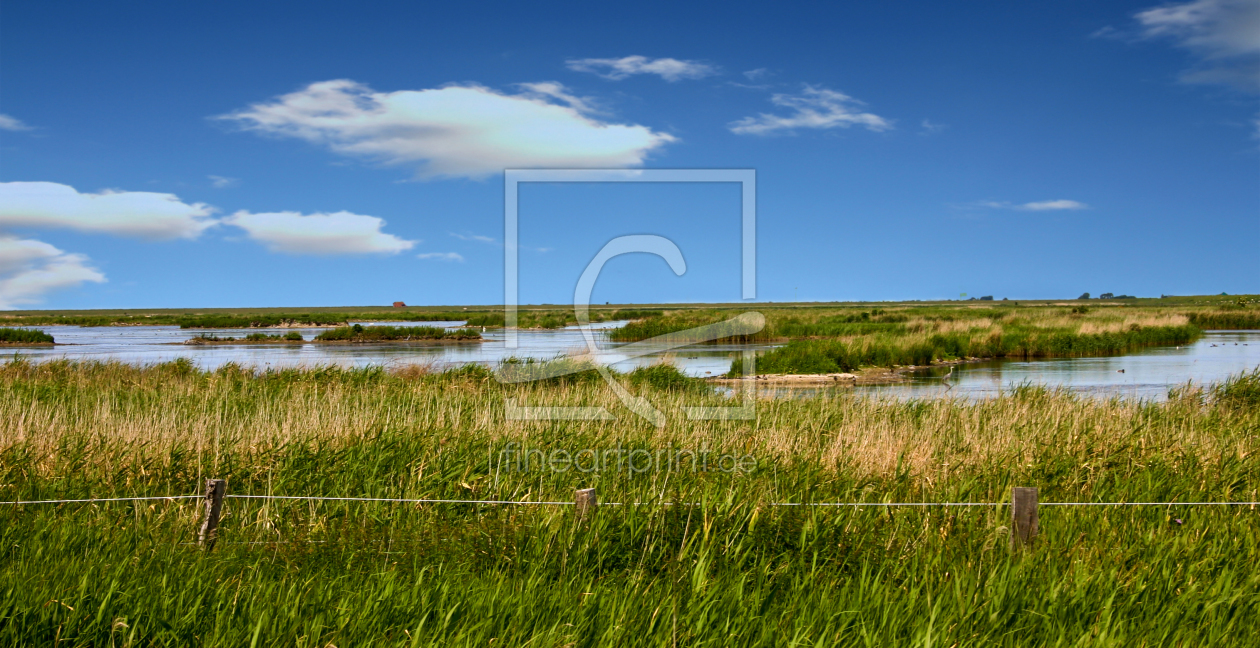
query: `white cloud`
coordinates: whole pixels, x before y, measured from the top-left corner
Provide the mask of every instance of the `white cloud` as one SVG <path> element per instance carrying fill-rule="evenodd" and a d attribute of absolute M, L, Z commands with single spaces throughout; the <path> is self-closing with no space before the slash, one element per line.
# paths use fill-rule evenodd
<path fill-rule="evenodd" d="M 923 119 L 921 123 L 921 134 L 934 134 L 946 130 L 949 126 L 945 124 L 932 123 L 929 119 Z"/>
<path fill-rule="evenodd" d="M 1076 210 L 1087 209 L 1089 205 L 1073 200 L 1060 199 L 1046 201 L 1025 203 L 1016 207 L 1018 209 L 1033 211 L 1068 210 Z"/>
<path fill-rule="evenodd" d="M 214 188 L 226 188 L 235 186 L 239 184 L 240 180 L 236 178 L 227 177 L 215 175 L 209 175 L 207 176 L 211 181 L 211 183 Z"/>
<path fill-rule="evenodd" d="M 500 245 L 498 240 L 488 236 L 471 234 L 463 234 L 451 232 L 447 232 L 452 236 L 461 240 L 479 242 L 497 246 Z"/>
<path fill-rule="evenodd" d="M 251 239 L 261 242 L 271 251 L 293 254 L 329 255 L 382 253 L 393 254 L 411 249 L 417 242 L 405 240 L 380 231 L 386 221 L 376 217 L 356 214 L 344 211 L 306 215 L 295 212 L 256 213 L 240 211 L 227 218 L 222 222 L 244 229 Z"/>
<path fill-rule="evenodd" d="M 757 68 L 755 69 L 746 71 L 742 73 L 749 81 L 758 81 L 770 75 L 770 72 L 765 68 Z"/>
<path fill-rule="evenodd" d="M 422 253 L 415 256 L 420 259 L 428 259 L 463 262 L 465 258 L 461 255 L 453 252 L 447 253 Z"/>
<path fill-rule="evenodd" d="M 1140 25 L 1143 37 L 1169 39 L 1177 46 L 1193 52 L 1200 60 L 1198 66 L 1183 73 L 1180 78 L 1186 83 L 1207 83 L 1232 85 L 1251 92 L 1260 92 L 1260 3 L 1255 0 L 1197 0 L 1185 3 L 1164 5 L 1139 12 L 1135 17 Z"/>
<path fill-rule="evenodd" d="M 508 95 L 480 86 L 460 86 L 381 93 L 347 79 L 316 83 L 296 92 L 221 117 L 262 133 L 293 137 L 322 145 L 342 154 L 367 157 L 391 164 L 419 163 L 418 177 L 482 177 L 511 168 L 615 167 L 640 165 L 650 152 L 676 139 L 643 126 L 604 123 L 589 116 L 589 104 L 567 93 L 560 83 L 527 84 L 522 94 Z"/>
<path fill-rule="evenodd" d="M 23 131 L 32 130 L 32 128 L 21 121 L 6 114 L 0 114 L 0 130 L 17 131 Z"/>
<path fill-rule="evenodd" d="M 1057 199 L 1019 204 L 1003 201 L 979 201 L 973 204 L 974 206 L 998 209 L 1010 209 L 1024 211 L 1045 211 L 1068 210 L 1079 210 L 1088 209 L 1089 205 L 1075 200 Z"/>
<path fill-rule="evenodd" d="M 492 237 L 481 235 L 448 232 L 451 236 L 464 241 L 477 242 L 499 247 L 503 247 L 503 243 Z M 537 248 L 526 246 L 517 245 L 519 249 L 533 251 L 543 253 L 550 252 L 554 248 L 540 247 Z"/>
<path fill-rule="evenodd" d="M 75 286 L 84 282 L 106 282 L 104 275 L 88 265 L 88 259 L 84 255 L 68 253 L 42 241 L 4 236 L 0 236 L 0 309 L 13 309 L 23 305 L 38 303 L 46 293 Z"/>
<path fill-rule="evenodd" d="M 566 65 L 570 70 L 593 73 L 610 80 L 620 80 L 636 74 L 655 74 L 667 81 L 674 82 L 685 79 L 697 79 L 718 74 L 718 68 L 701 62 L 666 58 L 650 59 L 643 56 L 628 56 L 617 59 L 608 59 L 592 58 L 567 60 Z"/>
<path fill-rule="evenodd" d="M 202 203 L 185 204 L 172 194 L 144 192 L 105 191 L 95 194 L 81 193 L 69 186 L 50 182 L 0 182 L 0 227 L 63 228 L 95 233 L 104 233 L 156 240 L 182 238 L 193 239 L 217 222 L 210 217 L 214 208 Z"/>
<path fill-rule="evenodd" d="M 770 99 L 776 105 L 793 110 L 792 114 L 785 116 L 763 113 L 756 117 L 747 117 L 729 124 L 730 131 L 739 134 L 764 135 L 792 131 L 803 128 L 821 129 L 842 128 L 859 125 L 873 131 L 882 131 L 892 128 L 892 123 L 883 117 L 867 112 L 858 112 L 861 102 L 839 92 L 807 85 L 801 95 L 775 94 Z"/>

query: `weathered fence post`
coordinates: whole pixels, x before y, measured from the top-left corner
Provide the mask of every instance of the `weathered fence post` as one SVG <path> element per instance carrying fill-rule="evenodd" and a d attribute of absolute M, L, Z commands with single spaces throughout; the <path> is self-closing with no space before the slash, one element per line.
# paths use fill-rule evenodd
<path fill-rule="evenodd" d="M 595 513 L 598 505 L 595 487 L 594 488 L 578 489 L 575 493 L 575 507 L 577 518 L 580 520 L 587 518 Z"/>
<path fill-rule="evenodd" d="M 1034 487 L 1014 487 L 1013 492 L 1013 498 L 1011 536 L 1012 547 L 1017 549 L 1030 546 L 1038 534 L 1039 521 L 1038 514 L 1038 489 Z"/>
<path fill-rule="evenodd" d="M 217 536 L 217 529 L 220 517 L 223 499 L 226 493 L 227 481 L 220 479 L 207 479 L 204 501 L 204 514 L 203 523 L 200 529 L 198 542 L 207 552 L 213 549 Z"/>

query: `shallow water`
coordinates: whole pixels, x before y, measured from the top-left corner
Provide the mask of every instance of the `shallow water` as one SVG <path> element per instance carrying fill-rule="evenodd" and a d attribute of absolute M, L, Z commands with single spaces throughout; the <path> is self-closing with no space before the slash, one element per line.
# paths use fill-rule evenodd
<path fill-rule="evenodd" d="M 230 362 L 259 368 L 333 365 L 352 366 L 424 364 L 440 368 L 476 363 L 492 366 L 509 357 L 551 359 L 562 354 L 584 353 L 588 346 L 579 327 L 546 330 L 519 330 L 517 349 L 507 349 L 501 328 L 483 331 L 484 342 L 449 344 L 391 342 L 374 344 L 246 344 L 187 346 L 179 343 L 202 334 L 239 338 L 252 333 L 283 334 L 296 330 L 308 341 L 328 327 L 293 329 L 183 329 L 173 326 L 101 327 L 46 326 L 36 327 L 52 335 L 58 344 L 52 347 L 7 348 L 0 355 L 0 362 L 20 355 L 37 361 L 58 358 L 81 360 L 117 360 L 138 364 L 152 364 L 186 357 L 202 369 L 214 369 Z M 700 345 L 675 349 L 662 349 L 641 357 L 629 358 L 615 350 L 624 344 L 605 341 L 601 332 L 594 335 L 604 361 L 623 371 L 658 362 L 665 355 L 682 370 L 694 376 L 719 375 L 729 370 L 733 353 L 744 348 L 767 349 L 772 345 Z M 463 321 L 437 322 L 382 322 L 363 325 L 463 327 Z M 607 329 L 625 325 L 624 321 L 593 323 L 591 329 Z"/>
<path fill-rule="evenodd" d="M 350 366 L 425 364 L 439 369 L 473 362 L 493 366 L 507 357 L 550 359 L 562 354 L 584 353 L 588 348 L 581 330 L 576 327 L 551 330 L 520 330 L 517 349 L 507 349 L 502 330 L 486 330 L 482 343 L 438 344 L 420 342 L 341 345 L 309 344 L 258 344 L 185 346 L 178 343 L 203 333 L 240 338 L 259 329 L 182 329 L 172 326 L 132 327 L 84 327 L 50 326 L 38 327 L 57 338 L 58 346 L 4 349 L 0 362 L 18 356 L 34 359 L 115 360 L 139 364 L 151 364 L 185 357 L 203 369 L 214 369 L 229 362 L 260 368 L 333 365 Z M 967 399 L 988 398 L 1023 383 L 1060 387 L 1085 394 L 1150 399 L 1165 399 L 1169 389 L 1190 381 L 1206 385 L 1260 366 L 1260 331 L 1211 331 L 1195 343 L 1179 347 L 1151 347 L 1125 356 L 1024 361 L 1004 360 L 956 366 L 948 388 L 942 380 L 945 368 L 914 373 L 908 382 L 896 385 L 851 387 L 762 387 L 763 393 L 787 396 L 807 396 L 830 391 L 846 391 L 903 398 L 929 398 L 947 396 Z M 649 349 L 649 353 L 632 359 L 617 351 L 625 344 L 608 342 L 595 333 L 602 360 L 623 371 L 665 360 L 691 376 L 724 375 L 736 353 L 749 348 L 764 350 L 775 345 L 697 345 L 675 349 Z M 384 325 L 462 327 L 464 322 L 388 322 Z M 307 341 L 326 328 L 264 330 L 271 334 L 298 330 Z M 592 324 L 595 330 L 625 325 L 621 321 Z"/>

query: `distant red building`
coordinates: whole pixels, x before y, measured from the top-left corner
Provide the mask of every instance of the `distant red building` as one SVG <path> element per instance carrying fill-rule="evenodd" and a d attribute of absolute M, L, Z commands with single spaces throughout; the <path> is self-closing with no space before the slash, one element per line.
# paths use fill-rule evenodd
<path fill-rule="evenodd" d="M 393 307 L 397 308 L 406 307 L 405 303 L 401 301 L 396 301 L 394 302 L 393 303 Z"/>

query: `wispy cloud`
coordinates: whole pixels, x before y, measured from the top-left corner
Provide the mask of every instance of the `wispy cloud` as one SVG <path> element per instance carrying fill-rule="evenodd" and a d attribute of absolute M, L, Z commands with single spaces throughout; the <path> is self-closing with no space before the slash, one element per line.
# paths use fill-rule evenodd
<path fill-rule="evenodd" d="M 742 73 L 749 81 L 759 81 L 771 75 L 767 68 L 758 68 L 751 70 L 745 71 Z"/>
<path fill-rule="evenodd" d="M 170 194 L 108 190 L 98 193 L 81 193 L 72 187 L 52 182 L 0 182 L 0 227 L 58 228 L 135 237 L 156 240 L 183 238 L 195 239 L 206 229 L 215 225 L 216 221 L 210 217 L 215 209 L 203 203 L 183 203 L 177 196 Z"/>
<path fill-rule="evenodd" d="M 260 133 L 303 139 L 346 155 L 361 156 L 390 164 L 418 164 L 418 177 L 482 177 L 511 168 L 613 167 L 640 166 L 650 153 L 677 139 L 644 126 L 607 123 L 592 117 L 590 103 L 567 92 L 563 85 L 554 82 L 523 84 L 522 94 L 505 94 L 478 85 L 454 85 L 436 89 L 378 92 L 348 79 L 318 82 L 296 92 L 219 117 Z"/>
<path fill-rule="evenodd" d="M 39 303 L 46 293 L 76 286 L 85 282 L 101 283 L 106 281 L 105 275 L 89 265 L 88 257 L 80 254 L 68 253 L 42 241 L 0 235 L 0 309 L 13 309 L 20 306 Z"/>
<path fill-rule="evenodd" d="M 1254 0 L 1197 0 L 1190 2 L 1167 4 L 1140 11 L 1134 17 L 1137 23 L 1136 34 L 1108 27 L 1096 31 L 1093 36 L 1131 39 L 1165 40 L 1193 54 L 1196 60 L 1194 66 L 1182 72 L 1180 79 L 1184 83 L 1229 85 L 1253 93 L 1260 91 L 1260 3 Z"/>
<path fill-rule="evenodd" d="M 464 233 L 447 232 L 449 235 L 461 240 L 481 243 L 498 247 L 503 247 L 503 243 L 497 239 L 488 236 Z M 539 247 L 517 246 L 521 249 L 543 253 L 550 252 L 554 248 Z"/>
<path fill-rule="evenodd" d="M 458 239 L 466 241 L 470 241 L 484 243 L 497 246 L 501 246 L 501 243 L 496 239 L 488 236 L 463 233 L 448 232 L 449 235 Z"/>
<path fill-rule="evenodd" d="M 435 252 L 433 253 L 425 253 L 417 254 L 416 257 L 420 259 L 433 260 L 453 261 L 462 262 L 465 260 L 463 256 L 457 253 L 453 252 L 439 253 Z"/>
<path fill-rule="evenodd" d="M 806 86 L 800 95 L 773 94 L 771 100 L 775 105 L 790 109 L 791 113 L 787 115 L 776 115 L 763 113 L 755 117 L 747 117 L 729 124 L 730 130 L 737 134 L 765 135 L 794 132 L 799 129 L 821 129 L 848 128 L 855 125 L 862 126 L 873 131 L 883 131 L 892 128 L 892 121 L 868 112 L 860 112 L 861 102 L 845 94 L 816 86 Z"/>
<path fill-rule="evenodd" d="M 970 206 L 998 209 L 1007 209 L 1023 211 L 1043 211 L 1076 210 L 1088 209 L 1090 205 L 1074 200 L 1059 199 L 1045 201 L 1029 202 L 1020 204 L 1007 201 L 998 201 L 988 200 L 975 202 Z"/>
<path fill-rule="evenodd" d="M 719 70 L 714 66 L 702 62 L 669 58 L 652 59 L 638 55 L 619 58 L 592 58 L 567 60 L 566 65 L 570 70 L 593 73 L 610 80 L 621 80 L 633 75 L 646 74 L 654 74 L 669 82 L 674 82 L 686 79 L 697 79 L 718 74 Z"/>
<path fill-rule="evenodd" d="M 594 100 L 589 97 L 582 97 L 571 93 L 566 86 L 557 82 L 534 82 L 517 84 L 523 91 L 521 96 L 542 100 L 554 100 L 569 106 L 581 114 L 595 114 L 603 112 L 595 104 Z"/>
<path fill-rule="evenodd" d="M 0 130 L 15 131 L 25 131 L 32 130 L 32 127 L 31 127 L 19 120 L 6 114 L 0 114 Z"/>
<path fill-rule="evenodd" d="M 376 254 L 394 254 L 411 249 L 419 241 L 409 241 L 381 231 L 386 222 L 380 218 L 346 212 L 304 214 L 293 212 L 256 213 L 240 211 L 225 219 L 223 223 L 244 229 L 251 239 L 262 243 L 271 251 L 291 254 L 314 255 Z"/>
<path fill-rule="evenodd" d="M 240 183 L 240 179 L 214 175 L 210 175 L 206 177 L 211 180 L 211 185 L 215 188 L 227 188 L 235 186 Z"/>
<path fill-rule="evenodd" d="M 923 119 L 921 123 L 921 134 L 929 135 L 941 132 L 947 129 L 948 125 L 944 124 L 940 124 L 932 122 L 928 119 Z"/>

